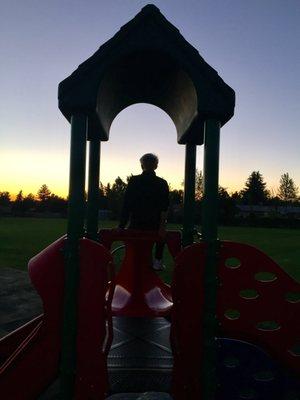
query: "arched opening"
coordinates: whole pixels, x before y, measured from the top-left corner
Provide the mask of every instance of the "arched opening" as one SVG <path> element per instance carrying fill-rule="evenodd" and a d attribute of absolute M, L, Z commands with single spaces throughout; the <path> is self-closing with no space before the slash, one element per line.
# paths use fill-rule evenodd
<path fill-rule="evenodd" d="M 128 175 L 141 173 L 139 158 L 144 154 L 151 151 L 159 156 L 159 166 L 156 174 L 163 177 L 170 184 L 172 188 L 180 189 L 183 180 L 184 166 L 184 147 L 178 145 L 174 139 L 176 132 L 176 128 L 172 120 L 164 111 L 157 107 L 152 105 L 143 103 L 132 105 L 123 110 L 117 115 L 112 124 L 110 130 L 110 140 L 102 144 L 101 167 L 100 180 L 104 183 L 113 181 L 119 175 L 124 181 Z"/>
<path fill-rule="evenodd" d="M 135 52 L 117 59 L 106 69 L 107 71 L 101 79 L 98 90 L 98 95 L 96 111 L 102 127 L 107 138 L 109 137 L 110 128 L 115 117 L 124 109 L 132 104 L 141 103 L 148 103 L 157 106 L 166 112 L 173 121 L 176 127 L 178 138 L 181 138 L 191 127 L 197 115 L 197 107 L 198 103 L 196 90 L 193 82 L 187 73 L 177 61 L 166 53 L 162 51 L 146 49 L 148 50 Z"/>

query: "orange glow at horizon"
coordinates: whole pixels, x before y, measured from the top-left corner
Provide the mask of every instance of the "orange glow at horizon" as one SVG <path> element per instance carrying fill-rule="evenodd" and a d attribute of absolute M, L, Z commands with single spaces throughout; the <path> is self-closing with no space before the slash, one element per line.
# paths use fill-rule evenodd
<path fill-rule="evenodd" d="M 138 104 L 129 107 L 121 112 L 114 121 L 111 128 L 109 141 L 101 143 L 101 152 L 100 181 L 105 185 L 112 183 L 119 175 L 125 182 L 127 176 L 141 174 L 139 159 L 143 153 L 155 152 L 160 158 L 157 174 L 167 180 L 172 189 L 183 189 L 182 183 L 184 179 L 184 146 L 176 144 L 176 129 L 171 119 L 166 113 L 154 106 L 146 104 Z M 52 193 L 64 197 L 68 196 L 69 176 L 69 150 L 68 145 L 69 125 L 63 121 L 62 135 L 59 144 L 59 151 L 46 145 L 38 148 L 34 146 L 20 149 L 1 149 L 0 162 L 1 179 L 0 184 L 0 191 L 9 191 L 13 198 L 21 189 L 24 195 L 31 193 L 36 195 L 42 184 L 47 184 Z M 220 178 L 220 185 L 227 189 L 230 193 L 242 189 L 247 178 L 252 170 L 237 168 L 236 165 L 242 165 L 232 157 L 233 152 L 225 157 L 226 149 L 221 141 Z M 203 147 L 199 147 L 197 153 L 197 169 L 202 171 L 203 159 Z M 276 188 L 276 183 L 271 175 L 263 175 L 270 189 Z M 136 116 L 145 113 L 150 117 L 146 120 Z M 46 133 L 43 140 L 47 143 Z"/>
<path fill-rule="evenodd" d="M 69 159 L 68 151 L 64 154 L 43 154 L 32 151 L 28 152 L 22 152 L 9 152 L 1 154 L 0 167 L 3 173 L 0 183 L 0 191 L 9 191 L 13 199 L 21 189 L 26 197 L 29 193 L 36 195 L 42 184 L 47 184 L 52 193 L 62 197 L 67 197 L 68 191 Z M 125 181 L 127 176 L 141 173 L 138 157 L 132 160 L 123 159 L 118 156 L 113 157 L 109 154 L 105 155 L 105 148 L 103 148 L 103 152 L 100 174 L 100 180 L 105 186 L 108 183 L 113 183 L 118 175 Z M 184 178 L 183 174 L 184 162 L 184 153 L 182 150 L 182 157 L 177 157 L 176 166 L 167 160 L 161 159 L 157 172 L 157 175 L 162 177 L 167 180 L 172 189 L 183 189 L 182 183 Z M 241 189 L 242 184 L 232 180 L 221 180 L 220 184 L 232 192 Z M 198 169 L 201 170 L 201 165 L 198 165 Z"/>

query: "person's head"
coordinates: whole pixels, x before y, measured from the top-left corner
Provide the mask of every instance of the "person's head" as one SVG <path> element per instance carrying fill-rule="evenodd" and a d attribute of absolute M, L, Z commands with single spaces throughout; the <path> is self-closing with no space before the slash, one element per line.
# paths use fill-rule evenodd
<path fill-rule="evenodd" d="M 157 168 L 158 164 L 158 158 L 155 154 L 151 153 L 145 153 L 140 159 L 141 167 L 143 171 L 153 171 Z"/>

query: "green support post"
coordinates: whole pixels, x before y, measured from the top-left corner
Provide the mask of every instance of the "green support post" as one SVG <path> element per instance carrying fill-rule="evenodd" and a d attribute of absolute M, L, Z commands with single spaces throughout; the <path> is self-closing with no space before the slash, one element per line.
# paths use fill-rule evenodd
<path fill-rule="evenodd" d="M 184 206 L 183 229 L 183 236 L 182 241 L 184 247 L 193 243 L 194 228 L 195 206 L 195 188 L 196 166 L 196 144 L 186 144 L 185 155 L 185 170 L 184 193 Z"/>
<path fill-rule="evenodd" d="M 98 223 L 99 201 L 99 180 L 100 158 L 100 139 L 91 139 L 89 146 L 89 163 L 88 186 L 88 197 L 87 220 L 87 237 L 93 240 L 98 240 Z"/>
<path fill-rule="evenodd" d="M 76 363 L 76 347 L 77 325 L 77 294 L 79 283 L 79 239 L 83 237 L 84 227 L 85 203 L 85 174 L 86 152 L 86 141 L 87 119 L 84 114 L 74 114 L 71 119 L 71 138 L 70 161 L 69 196 L 67 239 L 65 254 L 65 273 L 63 326 L 62 331 L 62 345 L 60 375 L 61 392 L 63 400 L 69 400 L 73 399 Z"/>
<path fill-rule="evenodd" d="M 216 342 L 215 340 L 217 331 L 216 308 L 216 304 L 218 279 L 217 275 L 218 231 L 217 219 L 218 209 L 218 192 L 219 158 L 220 128 L 220 122 L 214 119 L 206 120 L 205 126 L 204 143 L 204 191 L 202 207 L 202 239 L 207 245 L 205 266 L 204 279 L 204 317 L 203 324 L 204 352 L 202 374 L 202 378 L 204 389 L 204 400 L 210 400 L 214 399 L 216 387 Z"/>

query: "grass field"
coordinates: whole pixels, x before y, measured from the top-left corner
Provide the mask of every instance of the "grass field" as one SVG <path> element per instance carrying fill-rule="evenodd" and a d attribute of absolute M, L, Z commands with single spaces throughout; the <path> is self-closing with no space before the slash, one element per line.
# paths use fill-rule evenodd
<path fill-rule="evenodd" d="M 63 235 L 66 231 L 66 219 L 11 218 L 0 218 L 0 267 L 13 267 L 22 269 L 26 269 L 28 260 L 56 239 Z M 253 245 L 262 250 L 271 257 L 292 276 L 300 282 L 300 230 L 284 229 L 254 228 L 250 227 L 220 227 L 219 232 L 220 239 L 232 240 Z M 170 257 L 166 254 L 166 263 L 168 267 L 162 275 L 165 280 L 170 281 L 171 264 Z M 102 227 L 114 227 L 117 225 L 112 221 L 107 221 L 102 224 Z M 169 224 L 169 229 L 180 229 L 178 225 Z"/>

